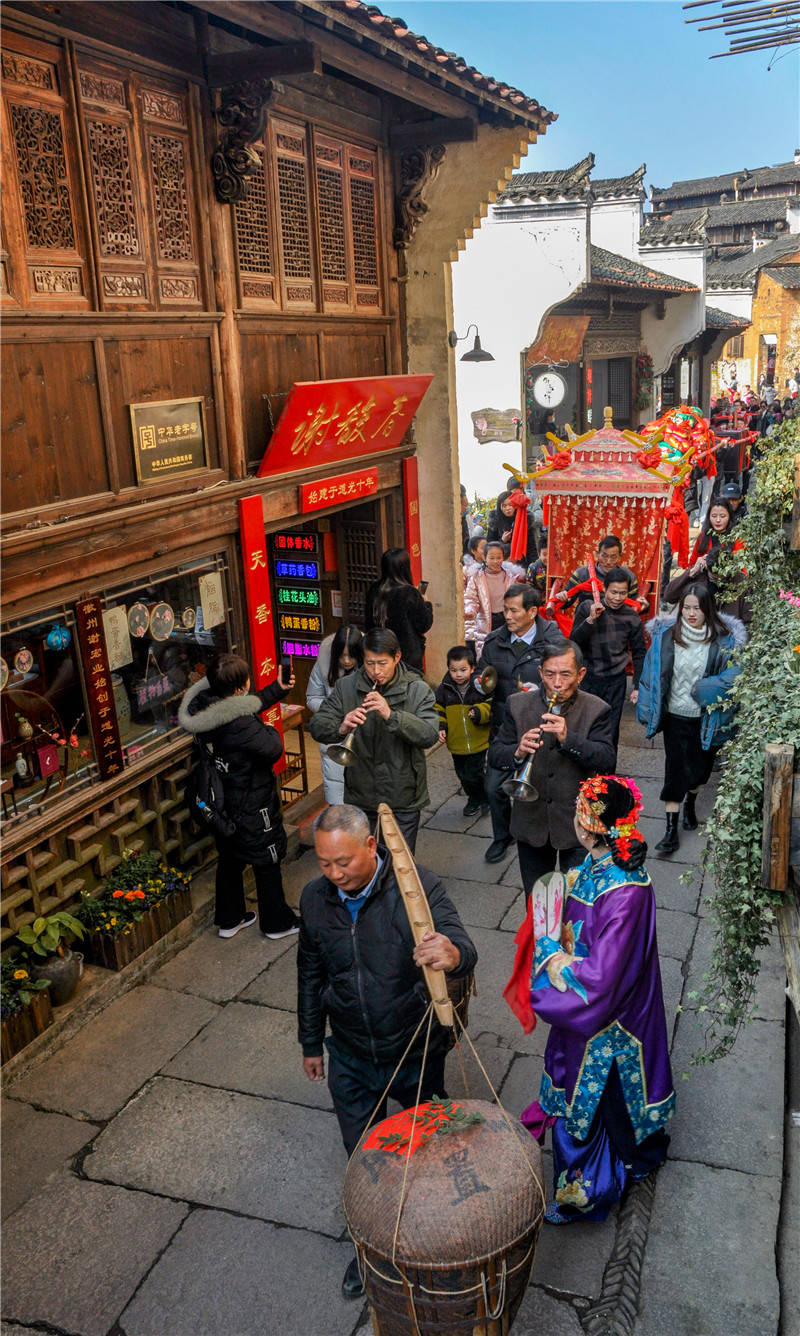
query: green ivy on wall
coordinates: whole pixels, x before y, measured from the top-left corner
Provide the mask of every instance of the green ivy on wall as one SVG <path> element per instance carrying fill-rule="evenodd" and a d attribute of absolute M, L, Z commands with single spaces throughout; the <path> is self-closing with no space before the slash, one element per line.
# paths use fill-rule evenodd
<path fill-rule="evenodd" d="M 800 552 L 789 551 L 785 526 L 792 513 L 794 458 L 800 450 L 800 421 L 786 422 L 778 436 L 758 442 L 763 454 L 755 469 L 755 484 L 747 495 L 748 513 L 735 529 L 746 550 L 721 558 L 716 569 L 722 581 L 721 602 L 745 592 L 754 610 L 747 643 L 739 655 L 741 670 L 731 693 L 738 708 L 736 737 L 724 753 L 726 760 L 713 814 L 707 829 L 708 845 L 704 858 L 707 869 L 714 875 L 715 888 L 708 901 L 716 924 L 715 947 L 699 1001 L 706 1020 L 706 1050 L 695 1057 L 695 1062 L 710 1062 L 728 1052 L 751 1014 L 760 965 L 759 954 L 770 938 L 775 923 L 774 908 L 782 896 L 761 886 L 762 813 L 765 748 L 767 743 L 793 743 L 800 751 L 800 607 L 786 595 L 800 596 Z M 742 556 L 746 572 L 745 585 L 741 582 Z"/>

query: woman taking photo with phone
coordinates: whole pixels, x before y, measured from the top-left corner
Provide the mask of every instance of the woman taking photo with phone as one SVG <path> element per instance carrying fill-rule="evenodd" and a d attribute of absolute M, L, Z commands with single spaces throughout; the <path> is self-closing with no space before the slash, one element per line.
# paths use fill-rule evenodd
<path fill-rule="evenodd" d="M 639 684 L 637 719 L 646 726 L 647 738 L 663 732 L 665 760 L 664 782 L 660 795 L 666 810 L 666 832 L 654 850 L 660 858 L 674 853 L 679 848 L 678 817 L 680 806 L 684 801 L 683 830 L 697 829 L 696 798 L 699 790 L 709 779 L 717 752 L 730 735 L 734 710 L 724 702 L 739 669 L 731 660 L 734 650 L 744 645 L 748 637 L 743 622 L 729 614 L 719 613 L 707 584 L 690 583 L 681 594 L 676 614 L 656 618 L 646 625 L 652 641 L 645 660 Z"/>
<path fill-rule="evenodd" d="M 425 634 L 433 624 L 432 605 L 413 584 L 409 552 L 402 547 L 385 550 L 381 558 L 381 578 L 367 590 L 365 601 L 365 623 L 367 631 L 377 628 L 389 629 L 397 636 L 404 665 L 421 674 L 425 649 Z"/>
<path fill-rule="evenodd" d="M 311 672 L 307 688 L 306 703 L 312 714 L 317 713 L 323 703 L 332 693 L 340 677 L 350 674 L 363 663 L 362 633 L 358 627 L 351 625 L 343 625 L 335 633 L 322 641 L 317 659 Z M 320 748 L 325 799 L 331 805 L 343 804 L 344 800 L 344 768 L 329 755 L 327 746 L 318 743 Z"/>

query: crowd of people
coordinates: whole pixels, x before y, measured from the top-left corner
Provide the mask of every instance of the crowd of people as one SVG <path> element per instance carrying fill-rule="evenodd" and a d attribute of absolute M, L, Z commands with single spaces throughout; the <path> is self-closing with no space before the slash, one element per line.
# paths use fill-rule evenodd
<path fill-rule="evenodd" d="M 557 868 L 568 891 L 562 926 L 554 936 L 538 934 L 523 989 L 534 1012 L 551 1024 L 539 1097 L 523 1116 L 533 1136 L 552 1134 L 555 1185 L 546 1218 L 555 1225 L 602 1219 L 629 1182 L 654 1170 L 665 1158 L 674 1100 L 657 953 L 654 896 L 638 821 L 642 801 L 634 782 L 616 775 L 621 718 L 628 697 L 648 737 L 663 736 L 665 832 L 654 853 L 668 859 L 679 847 L 680 831 L 697 828 L 697 798 L 735 724 L 729 701 L 737 650 L 747 639 L 743 600 L 719 606 L 715 565 L 722 551 L 736 551 L 742 492 L 713 499 L 686 569 L 667 581 L 660 606 L 643 573 L 628 568 L 618 536 L 598 533 L 594 562 L 571 572 L 553 606 L 547 606 L 547 534 L 528 513 L 524 554 L 514 563 L 508 554 L 516 508 L 501 494 L 486 535 L 462 526 L 465 638 L 447 651 L 447 670 L 435 689 L 424 678 L 425 638 L 433 623 L 433 607 L 413 581 L 408 551 L 385 551 L 379 577 L 367 592 L 365 628 L 345 624 L 323 642 L 307 688 L 311 735 L 320 745 L 326 803 L 314 832 L 320 876 L 304 888 L 298 917 L 285 903 L 279 866 L 287 848 L 273 768 L 281 749 L 280 737 L 259 715 L 291 690 L 295 676 L 282 670 L 275 685 L 251 693 L 249 665 L 235 655 L 222 655 L 184 699 L 180 719 L 217 768 L 232 834 L 218 834 L 216 925 L 227 938 L 256 922 L 269 938 L 298 933 L 298 1014 L 303 1066 L 310 1081 L 327 1080 L 346 1150 L 353 1154 L 376 1110 L 382 1118 L 389 1093 L 405 1106 L 445 1092 L 446 1037 L 436 1026 L 425 1055 L 416 1031 L 428 1003 L 420 965 L 466 979 L 478 955 L 439 876 L 419 869 L 435 928 L 415 946 L 390 855 L 380 839 L 378 808 L 388 803 L 413 856 L 427 793 L 426 754 L 438 741 L 447 746 L 465 799 L 463 817 L 490 814 L 492 834 L 484 860 L 499 863 L 514 843 L 527 904 Z M 242 877 L 248 863 L 254 868 L 259 914 L 246 911 Z M 344 1294 L 363 1294 L 363 1276 L 355 1256 L 343 1279 Z"/>

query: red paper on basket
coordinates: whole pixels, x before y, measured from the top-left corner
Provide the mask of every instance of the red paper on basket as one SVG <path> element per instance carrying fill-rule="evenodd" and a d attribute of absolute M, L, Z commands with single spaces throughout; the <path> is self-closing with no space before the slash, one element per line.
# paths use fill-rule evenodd
<path fill-rule="evenodd" d="M 390 1116 L 375 1126 L 363 1144 L 362 1149 L 375 1149 L 402 1154 L 413 1154 L 426 1143 L 441 1125 L 450 1121 L 453 1115 L 461 1111 L 464 1106 L 450 1102 L 429 1101 Z"/>

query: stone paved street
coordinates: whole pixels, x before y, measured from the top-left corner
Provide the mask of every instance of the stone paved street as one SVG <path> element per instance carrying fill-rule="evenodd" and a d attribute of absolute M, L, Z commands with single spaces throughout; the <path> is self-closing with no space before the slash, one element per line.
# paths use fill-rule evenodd
<path fill-rule="evenodd" d="M 3 1150 L 3 1336 L 52 1333 L 88 1336 L 370 1336 L 367 1307 L 341 1298 L 339 1281 L 349 1258 L 340 1197 L 345 1160 L 327 1090 L 304 1079 L 295 1037 L 295 942 L 268 943 L 251 931 L 224 942 L 210 928 L 139 986 L 120 998 L 5 1092 Z M 704 840 L 701 826 L 670 863 L 649 859 L 658 903 L 661 959 L 678 1099 L 669 1161 L 652 1188 L 641 1184 L 606 1224 L 543 1229 L 530 1287 L 513 1336 L 596 1336 L 604 1330 L 643 1336 L 771 1336 L 779 1331 L 779 1287 L 776 1262 L 784 1147 L 784 984 L 777 953 L 763 967 L 757 1016 L 728 1058 L 707 1068 L 689 1067 L 702 1036 L 689 994 L 706 969 L 714 933 L 703 909 L 700 875 L 689 886 L 678 879 L 697 861 Z M 546 1026 L 525 1037 L 500 995 L 511 969 L 522 900 L 515 856 L 492 868 L 482 859 L 490 838 L 488 819 L 465 821 L 449 756 L 442 748 L 430 758 L 432 804 L 418 843 L 418 859 L 443 875 L 479 950 L 478 993 L 471 1006 L 470 1034 L 507 1109 L 516 1116 L 537 1094 Z M 628 717 L 617 771 L 636 777 L 645 796 L 645 832 L 652 845 L 659 837 L 660 749 L 641 745 L 641 732 Z M 291 901 L 317 868 L 310 850 L 286 869 Z M 473 1095 L 488 1097 L 473 1061 L 464 1064 Z M 449 1093 L 464 1093 L 461 1069 L 451 1056 Z M 700 801 L 701 818 L 711 810 L 708 793 Z M 798 1331 L 785 1315 L 782 1336 Z"/>

